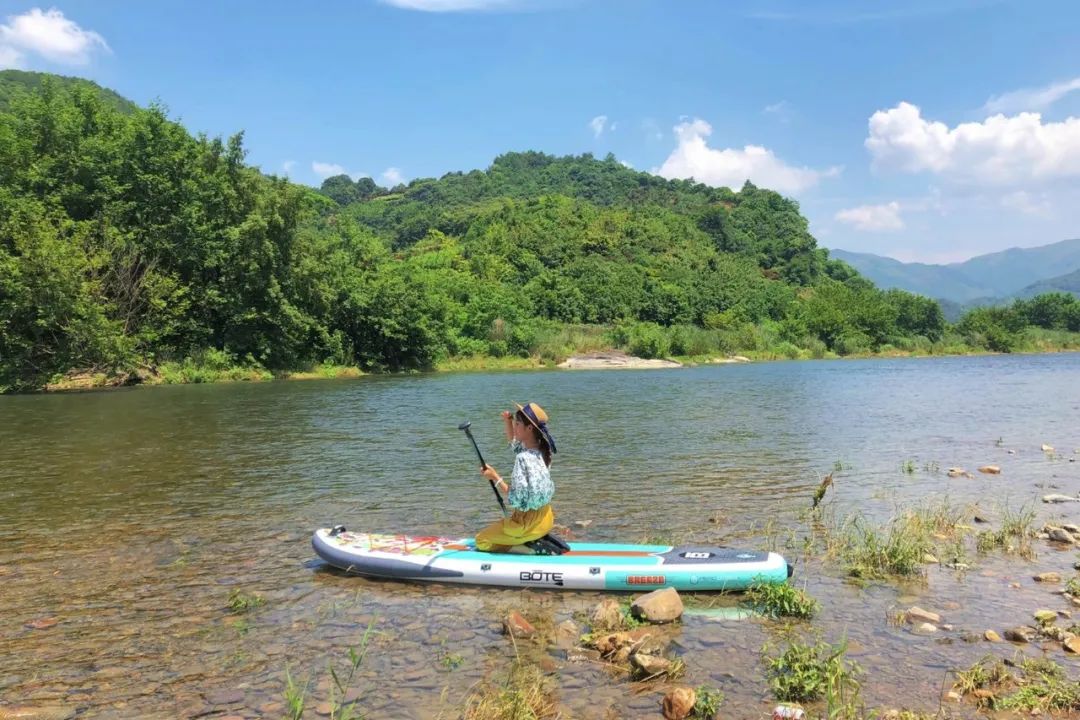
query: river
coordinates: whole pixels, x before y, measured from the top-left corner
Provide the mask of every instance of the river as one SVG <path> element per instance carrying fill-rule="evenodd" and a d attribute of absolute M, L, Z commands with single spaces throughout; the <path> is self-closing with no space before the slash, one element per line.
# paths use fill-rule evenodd
<path fill-rule="evenodd" d="M 557 522 L 590 541 L 692 540 L 775 548 L 797 562 L 794 582 L 822 602 L 822 613 L 802 632 L 833 642 L 848 638 L 848 656 L 864 669 L 863 696 L 868 705 L 936 709 L 948 669 L 968 666 L 992 649 L 974 636 L 1030 622 L 1032 610 L 1067 606 L 1031 575 L 1048 569 L 1071 575 L 1076 553 L 1038 540 L 1035 560 L 972 552 L 966 572 L 930 565 L 924 580 L 853 585 L 835 563 L 797 555 L 809 500 L 827 472 L 836 480 L 826 497 L 832 511 L 885 520 L 907 506 L 937 498 L 991 517 L 1027 506 L 1043 521 L 1080 522 L 1080 504 L 1043 505 L 1042 493 L 1078 494 L 1080 484 L 1080 354 L 783 362 L 657 370 L 454 373 L 333 380 L 136 388 L 115 391 L 0 397 L 0 702 L 68 704 L 87 718 L 164 718 L 224 715 L 282 717 L 286 677 L 309 682 L 309 707 L 327 699 L 330 665 L 340 668 L 371 622 L 375 633 L 354 685 L 365 718 L 454 718 L 475 683 L 514 655 L 498 621 L 509 608 L 527 607 L 556 623 L 588 611 L 601 597 L 595 594 L 421 586 L 344 576 L 323 566 L 310 551 L 310 532 L 335 523 L 375 531 L 467 536 L 499 513 L 458 423 L 468 419 L 490 464 L 510 470 L 498 411 L 535 400 L 547 409 L 559 450 L 553 468 Z M 761 665 L 762 646 L 779 641 L 776 625 L 759 619 L 723 620 L 688 614 L 675 644 L 687 665 L 687 684 L 711 684 L 726 693 L 726 717 L 756 717 L 773 707 Z M 658 717 L 658 691 L 635 692 L 600 667 L 553 654 L 558 701 L 568 717 Z M 926 637 L 888 618 L 911 604 L 938 610 L 952 628 Z M 233 591 L 261 596 L 266 604 L 241 616 L 229 612 Z M 975 467 L 998 464 L 1002 474 L 948 478 L 948 466 Z M 1078 663 L 1056 647 L 1045 651 L 1074 672 Z"/>

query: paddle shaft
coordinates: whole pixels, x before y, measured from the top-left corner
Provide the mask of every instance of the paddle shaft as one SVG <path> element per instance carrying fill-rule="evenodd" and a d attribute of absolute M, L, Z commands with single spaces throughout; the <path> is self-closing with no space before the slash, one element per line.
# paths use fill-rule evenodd
<path fill-rule="evenodd" d="M 462 429 L 470 440 L 481 464 L 482 469 L 488 467 L 469 427 L 465 425 Z M 489 478 L 489 482 L 498 502 L 504 516 L 508 516 L 504 501 L 496 486 L 494 481 Z"/>

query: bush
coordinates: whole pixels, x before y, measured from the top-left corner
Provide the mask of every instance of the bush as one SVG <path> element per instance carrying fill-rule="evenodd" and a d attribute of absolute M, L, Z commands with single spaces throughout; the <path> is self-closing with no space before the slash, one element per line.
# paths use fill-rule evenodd
<path fill-rule="evenodd" d="M 670 354 L 671 348 L 670 339 L 663 328 L 653 323 L 639 323 L 630 330 L 628 342 L 628 350 L 633 355 L 645 358 L 662 358 Z"/>
<path fill-rule="evenodd" d="M 782 702 L 806 702 L 818 700 L 824 696 L 837 697 L 857 694 L 859 686 L 856 677 L 859 672 L 857 665 L 845 661 L 846 641 L 834 647 L 823 642 L 813 646 L 793 641 L 784 652 L 775 657 L 766 657 L 766 670 L 774 696 Z"/>

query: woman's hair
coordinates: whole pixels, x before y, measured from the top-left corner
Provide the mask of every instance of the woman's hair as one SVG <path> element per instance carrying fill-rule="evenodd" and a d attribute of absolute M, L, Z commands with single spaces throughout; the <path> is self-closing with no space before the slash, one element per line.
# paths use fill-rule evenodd
<path fill-rule="evenodd" d="M 547 467 L 551 467 L 551 449 L 547 440 L 537 427 L 527 418 L 523 412 L 519 410 L 515 414 L 516 418 L 523 424 L 529 428 L 538 442 L 540 451 Z"/>

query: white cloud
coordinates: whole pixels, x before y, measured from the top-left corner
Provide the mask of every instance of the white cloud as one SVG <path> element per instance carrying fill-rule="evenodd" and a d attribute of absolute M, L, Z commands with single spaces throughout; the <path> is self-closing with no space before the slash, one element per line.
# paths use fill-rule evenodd
<path fill-rule="evenodd" d="M 872 205 L 867 205 L 841 210 L 835 214 L 835 220 L 852 225 L 859 230 L 874 232 L 890 231 L 903 229 L 904 223 L 900 216 L 901 207 L 898 202 L 893 201 L 886 204 Z"/>
<path fill-rule="evenodd" d="M 1000 202 L 1003 207 L 1029 215 L 1044 217 L 1049 217 L 1052 213 L 1051 205 L 1044 193 L 1034 196 L 1026 191 L 1020 190 L 1002 196 Z"/>
<path fill-rule="evenodd" d="M 619 160 L 620 164 L 625 167 L 629 169 L 634 169 L 634 166 L 630 163 L 624 160 Z"/>
<path fill-rule="evenodd" d="M 18 51 L 13 48 L 0 44 L 0 70 L 12 68 L 18 68 L 22 66 L 21 55 Z"/>
<path fill-rule="evenodd" d="M 942 122 L 923 120 L 919 107 L 902 101 L 895 108 L 875 112 L 869 121 L 869 135 L 864 144 L 873 156 L 875 169 L 894 169 L 912 173 L 927 171 L 965 182 L 987 185 L 1007 185 L 1031 181 L 1080 176 L 1080 118 L 1069 117 L 1065 121 L 1044 123 L 1039 113 L 1023 113 L 1010 117 L 995 115 L 982 122 L 962 123 L 951 129 Z"/>
<path fill-rule="evenodd" d="M 443 12 L 493 10 L 511 8 L 517 4 L 517 0 L 380 0 L 385 4 L 404 9 L 428 12 Z"/>
<path fill-rule="evenodd" d="M 381 177 L 386 187 L 393 187 L 403 183 L 405 179 L 400 169 L 395 167 L 389 167 L 382 173 Z"/>
<path fill-rule="evenodd" d="M 711 126 L 703 120 L 696 119 L 678 124 L 674 129 L 678 144 L 660 168 L 654 170 L 655 174 L 668 178 L 690 178 L 714 186 L 726 186 L 739 189 L 747 179 L 757 185 L 784 193 L 797 193 L 817 185 L 821 179 L 839 174 L 840 168 L 834 167 L 822 171 L 787 165 L 769 150 L 760 146 L 748 145 L 741 149 L 716 149 L 708 146 L 706 139 L 712 132 Z"/>
<path fill-rule="evenodd" d="M 607 115 L 599 115 L 590 120 L 588 125 L 594 134 L 594 137 L 599 138 L 603 133 L 608 120 Z"/>
<path fill-rule="evenodd" d="M 111 52 L 103 37 L 95 32 L 82 29 L 79 25 L 65 17 L 62 12 L 54 8 L 43 12 L 40 8 L 34 8 L 23 14 L 8 16 L 6 24 L 0 24 L 0 67 L 20 66 L 24 53 L 36 54 L 52 62 L 75 65 L 86 65 L 96 51 Z"/>
<path fill-rule="evenodd" d="M 316 174 L 324 178 L 344 174 L 349 175 L 344 167 L 338 164 L 313 161 L 311 165 L 312 171 Z"/>
<path fill-rule="evenodd" d="M 982 108 L 987 114 L 1010 113 L 1043 110 L 1070 93 L 1080 89 L 1080 77 L 1037 88 L 1026 88 L 991 97 Z"/>

